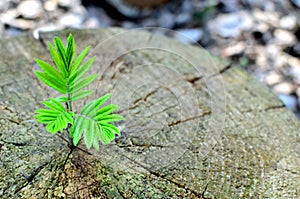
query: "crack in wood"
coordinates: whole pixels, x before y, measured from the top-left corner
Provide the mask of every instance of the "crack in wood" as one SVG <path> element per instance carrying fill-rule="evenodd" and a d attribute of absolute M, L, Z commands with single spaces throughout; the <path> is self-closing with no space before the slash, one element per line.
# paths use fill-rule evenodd
<path fill-rule="evenodd" d="M 5 188 L 3 188 L 2 196 L 3 195 L 5 195 L 7 191 L 7 189 L 8 191 L 11 186 L 12 182 L 9 182 Z M 27 185 L 26 184 L 26 186 L 27 186 Z"/>
<path fill-rule="evenodd" d="M 89 187 L 94 186 L 100 184 L 99 182 L 95 180 L 93 183 L 89 184 L 86 186 L 78 189 L 77 187 L 77 190 L 70 194 L 73 195 L 80 192 L 81 191 L 85 189 L 89 189 Z"/>
<path fill-rule="evenodd" d="M 138 103 L 139 102 L 144 99 L 140 98 L 134 102 L 134 105 L 124 109 L 117 111 L 115 111 L 116 114 L 120 114 L 125 111 L 129 110 L 133 110 L 139 106 Z M 161 113 L 177 106 L 177 104 L 173 104 L 175 105 L 172 105 L 158 112 L 152 114 L 151 116 L 153 116 Z M 150 104 L 152 105 L 147 107 L 149 107 L 159 104 L 159 101 L 158 103 L 152 104 Z M 136 111 L 135 114 L 141 113 L 139 112 L 141 111 L 140 109 L 137 113 Z"/>
<path fill-rule="evenodd" d="M 202 76 L 192 76 L 194 77 L 185 78 L 185 80 L 192 84 L 195 84 L 195 82 L 200 80 L 204 77 Z"/>
<path fill-rule="evenodd" d="M 18 125 L 19 125 L 23 122 L 21 121 L 9 118 L 0 117 L 0 119 L 8 120 L 9 122 L 14 123 Z"/>
<path fill-rule="evenodd" d="M 209 74 L 209 78 L 217 76 L 221 74 L 223 74 L 232 68 L 233 68 L 233 67 L 231 63 L 229 63 L 229 64 L 225 66 L 225 67 L 220 70 L 218 70 L 220 71 L 214 74 L 210 75 Z"/>
<path fill-rule="evenodd" d="M 149 168 L 143 165 L 129 157 L 125 155 L 121 155 L 123 156 L 131 161 L 137 165 L 141 167 L 147 171 L 152 175 L 162 179 L 173 184 L 179 188 L 181 188 L 192 193 L 197 197 L 198 197 L 202 199 L 201 193 L 199 193 L 195 190 L 189 187 L 188 187 L 182 183 L 176 181 L 172 179 L 168 178 L 164 175 L 160 174 L 160 173 Z"/>
<path fill-rule="evenodd" d="M 210 115 L 211 113 L 211 111 L 208 111 L 204 112 L 200 115 L 184 119 L 185 120 L 179 120 L 168 124 L 169 127 L 177 125 L 183 123 L 193 120 L 201 118 L 207 115 Z"/>
<path fill-rule="evenodd" d="M 154 113 L 153 112 L 151 116 L 154 116 L 165 112 L 177 106 L 177 104 L 173 104 L 175 105 L 172 105 L 168 107 L 167 107 L 164 109 L 160 111 Z M 155 105 L 156 105 L 156 104 L 155 103 Z"/>
<path fill-rule="evenodd" d="M 249 113 L 253 111 L 250 107 L 249 109 L 242 110 L 240 111 L 242 114 L 245 113 Z"/>
<path fill-rule="evenodd" d="M 230 69 L 232 68 L 232 64 L 231 63 L 227 65 L 219 71 L 219 74 L 223 74 L 224 73 Z"/>
<path fill-rule="evenodd" d="M 126 199 L 126 197 L 123 192 L 120 191 L 118 187 L 119 186 L 115 186 L 120 196 L 124 199 Z M 115 176 L 114 175 L 114 177 L 115 177 Z"/>
<path fill-rule="evenodd" d="M 44 167 L 52 162 L 52 158 L 50 161 L 46 162 L 35 169 L 33 171 L 30 175 L 28 175 L 23 172 L 22 173 L 23 178 L 25 178 L 26 182 L 26 183 L 22 185 L 22 186 L 15 190 L 14 194 L 16 194 L 22 190 L 24 188 L 30 184 L 34 179 L 41 171 Z"/>
<path fill-rule="evenodd" d="M 10 108 L 6 106 L 1 110 L 6 110 L 10 112 L 8 113 L 15 113 L 13 112 L 15 111 Z"/>
<path fill-rule="evenodd" d="M 279 109 L 285 108 L 287 107 L 283 104 L 279 105 L 276 105 L 267 107 L 263 109 L 259 109 L 258 112 L 265 112 L 270 110 Z M 256 111 L 250 108 L 248 109 L 246 109 L 239 112 L 243 113 L 247 113 L 254 112 Z"/>
<path fill-rule="evenodd" d="M 244 88 L 251 96 L 256 97 L 257 97 L 257 94 L 252 91 L 254 89 L 248 88 L 247 86 Z"/>
<path fill-rule="evenodd" d="M 69 153 L 67 158 L 65 159 L 62 171 L 60 175 L 57 179 L 59 180 L 60 178 L 60 183 L 63 183 L 63 191 L 66 195 L 67 198 L 72 197 L 78 198 L 76 196 L 76 195 L 80 195 L 80 193 L 85 192 L 87 193 L 89 197 L 87 198 L 93 198 L 95 193 L 89 191 L 93 188 L 95 188 L 98 190 L 94 190 L 98 193 L 96 194 L 103 196 L 103 194 L 107 194 L 101 190 L 98 189 L 101 183 L 100 181 L 95 179 L 95 177 L 88 180 L 86 185 L 82 186 L 75 186 L 76 190 L 74 190 L 71 192 L 67 193 L 65 187 L 66 189 L 66 185 L 68 186 L 68 180 L 66 180 L 66 184 L 62 181 L 61 179 L 61 175 L 64 174 L 66 175 L 65 179 L 70 179 L 73 181 L 77 181 L 75 180 L 81 181 L 83 177 L 82 175 L 72 176 L 67 177 L 70 173 L 66 169 L 66 164 L 69 159 L 72 163 L 75 168 L 79 170 L 76 171 L 84 172 L 84 176 L 91 176 L 91 174 L 85 172 L 91 171 L 90 167 L 91 168 L 94 168 L 94 165 L 90 164 L 92 163 L 88 161 L 84 158 L 87 156 L 83 156 L 79 155 L 75 158 L 70 159 L 70 155 L 74 152 L 78 150 L 84 152 L 82 153 L 86 153 L 85 149 L 80 149 L 77 147 L 72 149 Z M 86 164 L 88 165 L 83 165 L 83 161 Z M 80 157 L 84 159 L 78 158 Z M 88 154 L 92 155 L 91 153 Z M 72 161 L 74 160 L 75 162 Z M 92 174 L 95 175 L 97 174 Z"/>
<path fill-rule="evenodd" d="M 264 109 L 263 111 L 267 111 L 271 110 L 276 109 L 286 108 L 287 107 L 283 104 L 279 105 L 270 106 Z"/>
<path fill-rule="evenodd" d="M 150 148 L 150 147 L 163 149 L 164 148 L 171 148 L 171 146 L 159 145 L 158 144 L 146 143 L 142 144 L 134 143 L 130 145 L 118 145 L 118 147 L 122 148 L 126 148 L 139 147 L 146 148 Z"/>
<path fill-rule="evenodd" d="M 0 119 L 8 120 L 9 122 L 14 123 L 18 125 L 20 125 L 22 122 L 22 120 L 18 119 L 4 117 L 0 117 Z M 4 106 L 0 105 L 0 110 L 5 110 L 9 112 L 10 114 L 14 114 L 18 115 L 18 112 L 16 110 L 12 110 L 14 109 L 7 107 L 9 106 Z"/>
<path fill-rule="evenodd" d="M 68 154 L 65 160 L 64 161 L 62 167 L 64 172 L 66 164 L 69 159 L 69 158 L 72 153 L 74 149 L 71 149 Z M 62 171 L 62 173 L 63 173 L 63 172 Z M 59 175 L 59 177 L 60 177 L 60 176 Z"/>
<path fill-rule="evenodd" d="M 150 92 L 145 96 L 137 99 L 133 102 L 133 105 L 135 105 L 141 101 L 142 101 L 142 100 L 146 102 L 150 96 L 155 95 L 153 94 L 157 93 L 157 91 L 161 88 L 156 88 L 156 89 Z"/>
<path fill-rule="evenodd" d="M 62 166 L 62 170 L 59 171 L 61 171 L 58 177 L 55 179 L 53 180 L 57 180 L 60 179 L 62 175 L 65 171 L 67 162 L 70 158 L 70 156 L 76 149 L 88 154 L 88 155 L 92 155 L 92 154 L 83 149 L 82 149 L 78 147 L 74 148 L 72 148 L 69 152 L 67 156 L 63 162 Z M 74 195 L 75 193 L 80 191 L 82 189 L 76 189 L 78 190 L 73 193 Z M 87 187 L 81 188 L 84 189 L 85 189 L 89 187 L 88 185 Z M 49 186 L 47 190 L 50 188 Z M 44 196 L 46 196 L 45 194 Z M 46 192 L 45 193 L 46 195 Z"/>
<path fill-rule="evenodd" d="M 2 140 L 0 140 L 1 141 L 5 143 L 6 144 L 11 144 L 15 146 L 19 146 L 17 147 L 22 146 L 31 146 L 27 144 L 29 143 L 24 142 L 23 143 L 21 142 L 13 142 Z"/>
<path fill-rule="evenodd" d="M 88 152 L 88 151 L 81 148 L 77 146 L 73 149 L 75 150 L 76 149 L 81 151 L 89 155 L 94 155 L 92 153 Z"/>
<path fill-rule="evenodd" d="M 51 182 L 50 184 L 53 184 L 52 182 L 54 182 L 58 180 L 59 180 L 64 171 L 66 163 L 70 156 L 72 152 L 72 150 L 70 150 L 66 158 L 63 162 L 62 166 L 60 167 L 63 169 L 58 169 L 59 173 L 58 177 L 56 178 L 55 178 L 52 176 L 50 180 L 51 180 Z M 43 197 L 43 198 L 47 198 L 46 197 L 48 194 L 48 190 L 50 190 L 56 187 L 51 187 L 51 185 L 49 187 L 48 185 L 44 192 Z M 49 163 L 53 161 L 55 158 L 51 160 L 50 159 Z M 57 184 L 54 183 L 55 185 Z"/>
<path fill-rule="evenodd" d="M 211 199 L 213 198 L 208 198 L 204 196 L 206 191 L 207 191 L 207 190 L 209 183 L 207 183 L 205 187 L 204 188 L 204 189 L 201 194 L 201 198 L 204 199 Z"/>
<path fill-rule="evenodd" d="M 162 192 L 160 193 L 165 193 L 165 188 L 161 186 L 157 185 L 157 184 L 150 181 L 151 184 L 156 188 Z M 178 195 L 176 196 L 180 198 L 182 197 L 183 196 L 179 193 L 175 192 L 174 194 Z M 180 195 L 181 197 L 179 197 Z"/>

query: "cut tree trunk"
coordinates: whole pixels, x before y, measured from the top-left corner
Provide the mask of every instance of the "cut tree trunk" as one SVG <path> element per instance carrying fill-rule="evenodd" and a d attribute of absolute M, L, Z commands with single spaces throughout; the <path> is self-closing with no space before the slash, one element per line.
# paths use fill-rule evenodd
<path fill-rule="evenodd" d="M 300 125 L 297 119 L 277 98 L 272 92 L 241 70 L 227 62 L 211 55 L 199 47 L 185 45 L 167 38 L 141 31 L 128 31 L 115 29 L 77 30 L 67 30 L 59 32 L 42 33 L 37 40 L 29 34 L 9 39 L 0 40 L 0 158 L 0 198 L 300 198 Z M 91 45 L 88 57 L 97 56 L 91 72 L 100 74 L 97 80 L 91 87 L 96 90 L 89 99 L 96 99 L 108 92 L 112 93 L 111 102 L 120 106 L 118 113 L 125 117 L 126 121 L 115 124 L 121 129 L 122 135 L 110 144 L 101 146 L 99 151 L 92 149 L 87 151 L 82 141 L 74 150 L 69 148 L 67 142 L 62 139 L 65 135 L 47 133 L 44 126 L 34 121 L 34 111 L 42 107 L 40 102 L 50 97 L 58 97 L 57 93 L 41 83 L 32 72 L 39 69 L 33 58 L 37 58 L 52 62 L 46 43 L 58 35 L 65 42 L 70 31 L 75 36 L 78 52 Z M 77 101 L 76 110 L 86 102 Z"/>

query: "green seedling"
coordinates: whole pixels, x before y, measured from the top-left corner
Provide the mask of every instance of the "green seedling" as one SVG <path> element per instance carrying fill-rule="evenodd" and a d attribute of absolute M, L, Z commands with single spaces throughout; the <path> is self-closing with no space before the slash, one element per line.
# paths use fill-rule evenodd
<path fill-rule="evenodd" d="M 90 75 L 85 78 L 85 75 L 92 65 L 96 57 L 93 57 L 83 64 L 82 63 L 90 47 L 86 47 L 76 58 L 76 50 L 74 38 L 71 33 L 68 38 L 67 46 L 65 46 L 60 38 L 56 37 L 54 39 L 54 46 L 49 42 L 48 44 L 53 61 L 54 66 L 46 62 L 39 59 L 34 60 L 40 67 L 42 71 L 33 71 L 39 80 L 64 95 L 56 98 L 49 98 L 48 101 L 43 101 L 42 104 L 46 106 L 46 108 L 35 110 L 35 117 L 38 123 L 47 124 L 46 130 L 53 134 L 66 132 L 69 134 L 70 146 L 72 147 L 76 147 L 83 136 L 85 145 L 89 149 L 93 147 L 98 150 L 99 148 L 99 139 L 104 144 L 108 144 L 115 138 L 115 134 L 120 135 L 120 130 L 111 123 L 117 121 L 124 120 L 124 118 L 117 114 L 112 114 L 112 112 L 118 108 L 115 104 L 110 104 L 103 107 L 102 106 L 109 98 L 111 95 L 107 94 L 84 105 L 77 114 L 72 108 L 73 102 L 84 98 L 91 94 L 94 90 L 82 90 L 92 83 L 97 78 L 97 74 Z"/>

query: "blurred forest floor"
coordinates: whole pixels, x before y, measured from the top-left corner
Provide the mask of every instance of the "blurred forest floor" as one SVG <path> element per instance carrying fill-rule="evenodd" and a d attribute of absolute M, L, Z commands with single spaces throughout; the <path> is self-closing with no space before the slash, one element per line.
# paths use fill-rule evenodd
<path fill-rule="evenodd" d="M 229 59 L 235 64 L 242 66 L 250 73 L 273 90 L 286 105 L 300 117 L 300 16 L 300 0 L 205 0 L 151 0 L 145 1 L 131 0 L 16 0 L 0 0 L 0 38 L 10 37 L 31 31 L 37 38 L 39 31 L 49 31 L 67 28 L 91 28 L 115 26 L 130 29 L 141 27 L 163 27 L 162 34 L 172 37 L 184 43 L 193 44 L 198 43 L 206 49 L 216 55 Z M 183 34 L 190 39 L 185 39 L 179 34 Z"/>

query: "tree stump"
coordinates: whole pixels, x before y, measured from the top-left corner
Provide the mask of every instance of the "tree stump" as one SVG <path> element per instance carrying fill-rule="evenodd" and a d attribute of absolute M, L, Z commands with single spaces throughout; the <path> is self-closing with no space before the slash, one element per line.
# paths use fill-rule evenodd
<path fill-rule="evenodd" d="M 90 30 L 69 30 L 40 34 L 38 40 L 29 34 L 9 39 L 0 39 L 0 158 L 0 198 L 300 198 L 300 125 L 297 119 L 277 98 L 272 92 L 237 67 L 208 53 L 199 47 L 185 45 L 165 37 L 138 30 L 127 31 L 122 29 L 113 28 Z M 120 106 L 118 113 L 125 117 L 126 121 L 117 123 L 122 135 L 109 145 L 101 146 L 99 152 L 93 149 L 88 151 L 82 143 L 73 151 L 60 136 L 47 133 L 44 126 L 33 121 L 34 111 L 42 106 L 40 102 L 50 97 L 56 97 L 58 94 L 41 83 L 33 74 L 33 70 L 39 70 L 33 58 L 37 58 L 52 62 L 46 43 L 58 35 L 65 41 L 70 31 L 75 36 L 78 52 L 88 45 L 92 47 L 89 53 L 90 57 L 96 55 L 96 59 L 91 72 L 99 74 L 98 80 L 90 87 L 96 90 L 91 99 L 95 99 L 107 93 L 112 93 L 111 102 Z M 86 102 L 78 101 L 77 108 Z"/>

